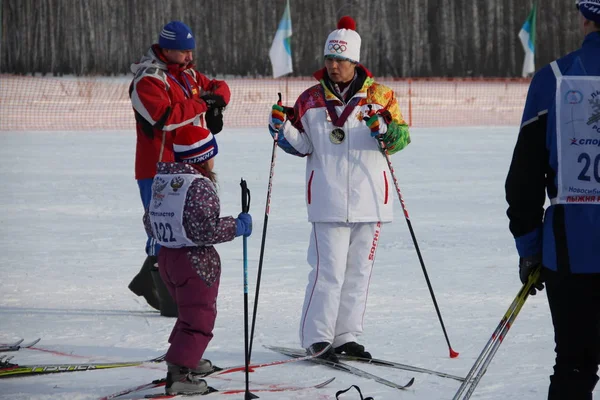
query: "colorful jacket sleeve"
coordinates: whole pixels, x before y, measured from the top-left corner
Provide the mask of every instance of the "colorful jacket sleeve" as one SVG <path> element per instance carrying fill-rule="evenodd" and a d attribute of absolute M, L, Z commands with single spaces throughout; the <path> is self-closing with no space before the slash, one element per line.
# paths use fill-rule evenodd
<path fill-rule="evenodd" d="M 143 222 L 145 230 L 148 236 L 153 237 L 154 239 L 154 234 L 152 230 L 149 215 L 149 210 L 147 209 L 146 208 L 143 217 Z"/>
<path fill-rule="evenodd" d="M 199 245 L 212 245 L 230 241 L 235 238 L 236 228 L 236 220 L 231 216 L 220 218 L 220 203 L 215 187 L 205 179 L 196 179 L 191 185 L 188 191 L 184 208 L 183 217 L 183 225 L 188 238 Z"/>
<path fill-rule="evenodd" d="M 391 121 L 387 121 L 387 130 L 382 140 L 386 143 L 386 151 L 391 155 L 396 153 L 402 150 L 411 142 L 408 125 L 404 120 L 402 115 L 394 92 L 391 89 L 387 88 L 386 96 L 390 98 L 385 107 L 390 112 L 392 119 Z"/>
<path fill-rule="evenodd" d="M 158 68 L 147 68 L 142 76 L 138 77 L 134 80 L 131 94 L 131 99 L 133 107 L 141 117 L 147 121 L 152 127 L 159 130 L 170 131 L 193 122 L 199 115 L 207 111 L 207 106 L 200 98 L 191 98 L 173 103 L 168 93 L 168 82 L 164 72 Z"/>
<path fill-rule="evenodd" d="M 301 157 L 305 157 L 313 152 L 313 146 L 309 136 L 305 131 L 302 122 L 302 117 L 306 111 L 307 90 L 299 97 L 294 106 L 291 114 L 280 129 L 278 139 L 278 144 L 286 153 Z"/>

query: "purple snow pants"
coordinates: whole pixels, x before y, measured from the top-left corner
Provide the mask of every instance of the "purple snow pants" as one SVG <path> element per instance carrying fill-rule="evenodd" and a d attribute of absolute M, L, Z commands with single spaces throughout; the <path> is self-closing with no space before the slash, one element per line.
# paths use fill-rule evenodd
<path fill-rule="evenodd" d="M 158 257 L 160 275 L 167 288 L 178 307 L 178 318 L 168 341 L 171 345 L 166 354 L 166 361 L 173 364 L 190 368 L 196 368 L 213 336 L 213 330 L 217 314 L 216 303 L 218 292 L 220 277 L 209 287 L 199 276 L 186 255 L 188 250 L 184 248 L 178 249 L 173 249 L 162 247 Z"/>

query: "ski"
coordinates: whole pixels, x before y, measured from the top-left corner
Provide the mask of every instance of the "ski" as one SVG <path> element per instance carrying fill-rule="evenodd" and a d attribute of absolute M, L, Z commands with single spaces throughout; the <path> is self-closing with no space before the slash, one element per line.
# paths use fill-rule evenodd
<path fill-rule="evenodd" d="M 343 362 L 333 362 L 326 359 L 315 357 L 306 360 L 311 362 L 327 366 L 339 370 L 344 371 L 357 376 L 372 380 L 390 387 L 402 390 L 406 389 L 412 386 L 414 382 L 414 378 L 411 378 L 406 384 L 402 385 L 388 380 Z M 266 348 L 294 358 L 299 358 L 306 354 L 304 350 L 289 349 L 273 346 L 265 346 Z"/>
<path fill-rule="evenodd" d="M 329 350 L 330 346 L 328 346 L 320 352 L 314 354 L 308 355 L 305 354 L 296 358 L 291 358 L 262 363 L 250 364 L 248 367 L 250 372 L 252 372 L 256 369 L 266 367 L 280 365 L 295 362 L 309 360 L 315 357 L 317 357 Z M 101 398 L 98 400 L 108 400 L 132 393 L 158 387 L 164 386 L 166 383 L 166 379 L 162 378 L 145 384 L 125 389 L 110 395 Z M 243 365 L 241 366 L 236 366 L 221 368 L 217 367 L 212 371 L 202 376 L 204 379 L 212 376 L 222 375 L 237 372 L 245 371 L 246 367 Z"/>
<path fill-rule="evenodd" d="M 209 391 L 201 394 L 198 393 L 194 394 L 167 394 L 163 393 L 157 394 L 149 394 L 137 399 L 166 399 L 181 398 L 193 396 L 205 396 L 213 394 L 226 395 L 241 394 L 245 393 L 246 389 L 216 389 L 209 386 Z M 269 392 L 277 392 L 298 391 L 312 389 L 319 389 L 326 386 L 335 380 L 335 376 L 327 380 L 317 384 L 309 385 L 275 386 L 264 388 L 258 388 L 250 389 L 250 393 Z"/>
<path fill-rule="evenodd" d="M 0 346 L 3 346 L 12 347 L 20 345 L 24 340 L 25 339 L 20 339 L 15 342 L 9 343 L 1 343 Z"/>
<path fill-rule="evenodd" d="M 151 382 L 133 387 L 128 388 L 120 391 L 100 398 L 99 400 L 109 400 L 113 399 L 132 393 L 159 387 L 165 386 L 166 382 L 166 378 L 161 378 L 163 379 L 158 379 Z"/>
<path fill-rule="evenodd" d="M 341 360 L 348 361 L 354 361 L 362 363 L 374 365 L 415 372 L 428 374 L 440 377 L 456 380 L 461 382 L 465 382 L 465 378 L 455 375 L 434 370 L 424 368 L 395 362 L 386 360 L 373 358 L 371 359 L 358 357 L 342 354 L 337 355 Z"/>
<path fill-rule="evenodd" d="M 20 377 L 25 376 L 45 374 L 83 371 L 118 368 L 137 366 L 146 363 L 155 363 L 164 361 L 164 355 L 152 359 L 139 361 L 131 361 L 107 363 L 82 363 L 60 364 L 44 364 L 22 365 L 10 363 L 11 357 L 0 356 L 0 378 Z"/>
<path fill-rule="evenodd" d="M 364 358 L 342 354 L 337 354 L 339 359 L 345 361 L 352 361 L 397 369 L 429 374 L 445 378 L 453 379 L 462 382 L 466 379 L 465 378 L 458 376 L 438 371 L 395 362 L 381 359 L 371 358 L 373 359 Z M 278 351 L 280 350 L 292 352 L 299 354 L 305 353 L 304 350 L 291 348 L 273 346 L 272 350 Z"/>
<path fill-rule="evenodd" d="M 4 344 L 0 344 L 0 352 L 6 352 L 17 351 L 22 348 L 29 348 L 33 346 L 38 343 L 41 339 L 42 338 L 39 338 L 31 342 L 23 344 L 23 339 L 20 340 L 13 343 Z"/>

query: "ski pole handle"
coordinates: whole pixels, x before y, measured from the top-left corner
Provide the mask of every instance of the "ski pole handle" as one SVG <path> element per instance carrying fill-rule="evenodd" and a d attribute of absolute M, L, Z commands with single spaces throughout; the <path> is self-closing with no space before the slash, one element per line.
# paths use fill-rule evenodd
<path fill-rule="evenodd" d="M 366 120 L 367 120 L 371 117 L 377 113 L 373 110 L 371 103 L 370 105 L 369 103 L 368 108 L 367 117 L 363 118 Z"/>
<path fill-rule="evenodd" d="M 383 135 L 380 130 L 379 121 L 374 121 L 373 125 L 369 125 L 369 120 L 375 116 L 380 114 L 373 109 L 371 104 L 368 105 L 368 110 L 366 114 L 363 118 L 367 126 L 371 131 L 371 136 L 377 140 L 380 149 L 384 154 L 386 151 L 386 146 L 383 140 Z"/>
<path fill-rule="evenodd" d="M 247 188 L 247 184 L 245 180 L 243 179 L 242 178 L 240 183 L 241 189 L 241 196 L 242 212 L 246 213 L 249 211 L 250 203 L 251 198 L 249 189 Z"/>
<path fill-rule="evenodd" d="M 284 113 L 289 120 L 293 121 L 295 117 L 294 111 L 294 107 L 283 106 L 282 100 L 282 96 L 281 92 L 278 92 L 278 98 L 277 105 L 282 107 Z"/>

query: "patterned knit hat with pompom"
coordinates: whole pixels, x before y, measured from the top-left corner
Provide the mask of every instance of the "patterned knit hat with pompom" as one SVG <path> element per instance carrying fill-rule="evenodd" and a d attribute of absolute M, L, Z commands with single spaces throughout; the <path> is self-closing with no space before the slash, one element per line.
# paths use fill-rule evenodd
<path fill-rule="evenodd" d="M 356 31 L 356 23 L 350 16 L 344 16 L 339 21 L 337 25 L 337 29 L 330 33 L 326 41 L 324 48 L 324 56 L 327 58 L 335 58 L 350 61 L 354 63 L 360 63 L 360 54 L 361 38 Z"/>

